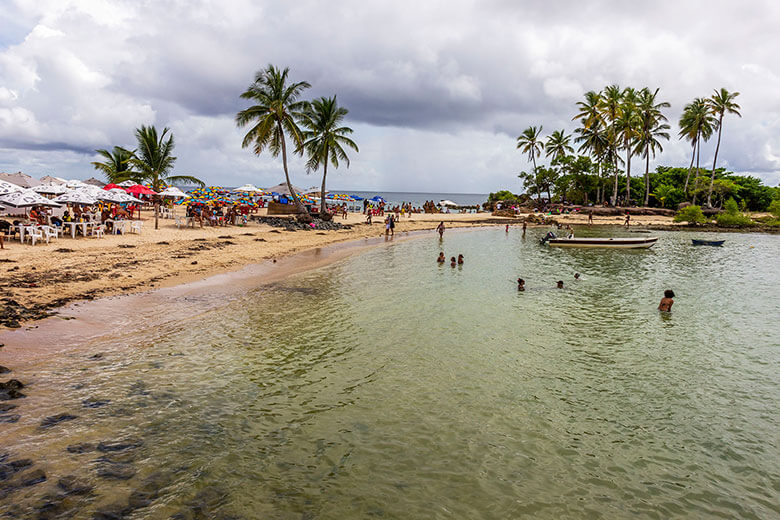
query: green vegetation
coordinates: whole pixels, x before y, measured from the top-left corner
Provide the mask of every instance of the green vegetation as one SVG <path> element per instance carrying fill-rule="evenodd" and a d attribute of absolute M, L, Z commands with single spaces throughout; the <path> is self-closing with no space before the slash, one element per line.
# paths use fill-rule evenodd
<path fill-rule="evenodd" d="M 514 194 L 508 190 L 500 190 L 494 193 L 490 193 L 488 197 L 488 203 L 494 203 L 499 201 L 518 200 L 522 197 Z"/>
<path fill-rule="evenodd" d="M 726 227 L 747 227 L 755 225 L 755 222 L 747 215 L 740 213 L 737 202 L 733 198 L 729 198 L 724 205 L 724 211 L 717 216 L 717 222 L 719 226 Z"/>
<path fill-rule="evenodd" d="M 779 219 L 780 219 L 780 199 L 777 199 L 772 201 L 768 208 L 768 211 L 775 217 Z"/>
<path fill-rule="evenodd" d="M 309 156 L 306 166 L 308 171 L 316 171 L 322 165 L 323 171 L 321 191 L 321 214 L 326 215 L 326 179 L 328 163 L 332 164 L 334 168 L 338 168 L 339 161 L 343 161 L 349 167 L 349 159 L 344 149 L 344 145 L 358 152 L 358 146 L 347 136 L 352 134 L 353 129 L 339 126 L 348 112 L 347 108 L 339 107 L 336 101 L 336 95 L 331 98 L 322 97 L 311 102 L 304 111 L 301 118 L 301 123 L 304 128 L 303 137 L 305 141 L 302 146 Z"/>
<path fill-rule="evenodd" d="M 671 105 L 659 99 L 659 89 L 622 87 L 611 85 L 598 92 L 589 90 L 577 104 L 577 112 L 573 118 L 582 125 L 574 130 L 574 141 L 578 146 L 576 156 L 571 143 L 573 137 L 558 129 L 545 138 L 541 126 L 529 126 L 517 139 L 517 148 L 525 154 L 532 168 L 519 174 L 526 192 L 542 205 L 546 202 L 568 202 L 579 204 L 611 202 L 627 205 L 639 203 L 649 206 L 673 209 L 683 202 L 705 201 L 707 207 L 720 207 L 730 196 L 746 211 L 765 211 L 774 198 L 780 197 L 780 188 L 766 187 L 757 177 L 738 175 L 716 167 L 722 135 L 724 116 L 730 114 L 740 116 L 740 107 L 734 100 L 740 93 L 719 89 L 708 98 L 697 98 L 685 106 L 678 123 L 678 137 L 691 143 L 691 158 L 688 168 L 659 166 L 652 173 L 649 168 L 650 159 L 663 151 L 662 142 L 670 138 L 670 127 L 663 112 Z M 718 139 L 714 150 L 713 169 L 701 168 L 702 145 L 717 133 Z M 637 156 L 644 159 L 644 180 L 632 176 L 632 159 Z M 543 150 L 550 164 L 537 164 Z"/>
<path fill-rule="evenodd" d="M 326 208 L 324 194 L 328 162 L 337 168 L 340 160 L 349 165 L 349 160 L 344 150 L 343 145 L 358 151 L 357 145 L 346 135 L 352 134 L 352 129 L 339 126 L 348 112 L 346 108 L 338 107 L 335 96 L 331 98 L 322 97 L 312 102 L 300 100 L 303 91 L 312 86 L 306 81 L 292 83 L 288 81 L 289 68 L 281 69 L 269 64 L 267 68 L 257 73 L 254 82 L 239 96 L 256 104 L 237 113 L 235 120 L 239 127 L 251 126 L 241 143 L 244 148 L 252 146 L 254 153 L 258 155 L 267 149 L 275 157 L 281 156 L 287 185 L 294 202 L 301 214 L 309 214 L 292 187 L 288 170 L 286 137 L 290 138 L 294 146 L 294 153 L 301 154 L 308 153 L 307 170 L 316 170 L 323 165 L 322 198 L 322 209 Z"/>
<path fill-rule="evenodd" d="M 708 222 L 702 211 L 700 206 L 695 205 L 691 205 L 685 207 L 678 211 L 674 218 L 674 222 L 686 222 L 690 224 L 702 224 Z"/>
<path fill-rule="evenodd" d="M 112 151 L 102 149 L 94 150 L 106 160 L 103 162 L 96 161 L 91 163 L 95 169 L 103 173 L 109 183 L 119 183 L 127 180 L 142 181 L 136 177 L 137 173 L 132 168 L 130 162 L 136 150 L 131 151 L 119 146 L 114 146 Z"/>

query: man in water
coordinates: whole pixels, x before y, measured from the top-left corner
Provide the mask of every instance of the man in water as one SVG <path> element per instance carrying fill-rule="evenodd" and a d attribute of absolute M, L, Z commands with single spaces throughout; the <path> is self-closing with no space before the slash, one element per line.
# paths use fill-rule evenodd
<path fill-rule="evenodd" d="M 562 280 L 558 280 L 560 281 L 557 281 L 557 288 L 559 289 L 563 289 L 564 287 L 564 282 Z"/>
<path fill-rule="evenodd" d="M 675 297 L 675 293 L 671 290 L 664 290 L 664 296 L 660 302 L 659 307 L 658 305 L 658 310 L 664 312 L 670 312 L 674 302 L 673 298 Z"/>
<path fill-rule="evenodd" d="M 440 235 L 440 239 L 443 238 L 443 234 L 445 230 L 445 226 L 443 221 L 442 220 L 438 226 L 437 226 L 436 230 L 439 234 Z"/>
<path fill-rule="evenodd" d="M 524 220 L 523 222 L 522 231 L 524 235 L 526 232 L 527 225 L 527 221 Z"/>
<path fill-rule="evenodd" d="M 581 280 L 580 279 L 580 273 L 575 273 L 574 275 L 574 279 L 577 281 Z"/>
<path fill-rule="evenodd" d="M 454 256 L 452 257 L 451 258 L 451 267 L 456 267 L 457 264 L 456 259 Z"/>
<path fill-rule="evenodd" d="M 460 265 L 462 265 L 464 262 L 464 258 L 462 254 L 459 254 L 457 259 L 457 263 Z"/>
<path fill-rule="evenodd" d="M 524 291 L 525 289 L 525 283 L 524 279 L 520 278 L 518 278 L 517 281 L 518 286 L 517 287 L 518 291 Z"/>
<path fill-rule="evenodd" d="M 438 264 L 439 263 L 444 263 L 446 262 L 446 258 L 444 253 L 442 252 L 441 251 L 437 259 Z"/>

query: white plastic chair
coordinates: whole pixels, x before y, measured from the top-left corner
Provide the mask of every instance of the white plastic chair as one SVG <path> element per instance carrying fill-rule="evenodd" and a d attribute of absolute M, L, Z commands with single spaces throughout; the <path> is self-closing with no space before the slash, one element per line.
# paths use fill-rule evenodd
<path fill-rule="evenodd" d="M 42 230 L 36 227 L 30 227 L 25 230 L 25 240 L 29 239 L 34 247 L 37 240 L 43 240 L 43 234 Z"/>
<path fill-rule="evenodd" d="M 101 225 L 95 226 L 92 228 L 91 233 L 92 236 L 98 238 L 103 238 L 104 236 L 105 231 L 105 227 L 102 223 Z"/>
<path fill-rule="evenodd" d="M 183 224 L 186 228 L 186 221 L 182 221 L 184 220 L 178 215 L 176 215 L 174 214 L 175 225 L 176 225 L 179 230 L 182 226 Z"/>
<path fill-rule="evenodd" d="M 38 229 L 40 229 L 43 235 L 43 239 L 45 239 L 46 243 L 49 243 L 52 238 L 58 239 L 59 231 L 55 228 L 51 226 L 42 226 Z"/>
<path fill-rule="evenodd" d="M 140 233 L 142 228 L 142 222 L 140 221 L 132 221 L 130 224 L 130 231 L 136 233 Z"/>

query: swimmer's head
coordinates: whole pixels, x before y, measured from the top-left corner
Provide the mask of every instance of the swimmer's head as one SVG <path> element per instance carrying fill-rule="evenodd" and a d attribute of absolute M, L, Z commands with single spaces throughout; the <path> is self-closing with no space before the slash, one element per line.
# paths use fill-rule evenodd
<path fill-rule="evenodd" d="M 675 297 L 675 293 L 671 290 L 665 290 L 664 293 L 664 297 L 669 298 L 673 298 Z"/>
<path fill-rule="evenodd" d="M 580 273 L 575 273 L 574 276 L 575 279 L 579 279 L 580 277 Z"/>
<path fill-rule="evenodd" d="M 519 278 L 517 280 L 518 285 L 524 285 L 525 281 L 523 280 L 525 279 Z"/>
<path fill-rule="evenodd" d="M 557 288 L 563 288 L 564 284 L 565 283 L 561 280 L 560 280 L 558 281 L 557 282 Z"/>

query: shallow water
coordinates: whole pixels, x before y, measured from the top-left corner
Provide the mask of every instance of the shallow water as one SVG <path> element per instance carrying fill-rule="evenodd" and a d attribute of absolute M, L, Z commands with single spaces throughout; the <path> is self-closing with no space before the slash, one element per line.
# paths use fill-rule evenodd
<path fill-rule="evenodd" d="M 780 353 L 780 237 L 727 234 L 725 248 L 691 247 L 689 233 L 663 233 L 656 247 L 641 251 L 558 250 L 538 245 L 542 230 L 530 230 L 525 240 L 516 228 L 447 233 L 442 243 L 432 236 L 391 244 L 254 290 L 220 308 L 105 339 L 98 338 L 55 363 L 43 362 L 15 376 L 32 383 L 17 403 L 20 421 L 0 426 L 3 449 L 11 459 L 29 458 L 48 475 L 46 482 L 10 491 L 0 502 L 0 513 L 33 518 L 43 510 L 88 519 L 97 511 L 120 511 L 133 518 L 271 518 L 566 518 L 767 518 L 780 516 L 780 418 L 778 414 Z M 119 451 L 67 452 L 67 445 L 137 438 L 144 445 Z M 59 477 L 75 475 L 95 489 L 86 495 L 56 495 Z M 662 315 L 655 309 L 666 287 L 678 294 L 672 314 Z M 44 430 L 38 427 L 43 417 L 66 412 L 79 417 Z M 448 257 L 464 253 L 464 267 L 437 266 L 434 260 L 441 249 Z M 104 478 L 106 467 L 135 473 L 127 480 Z M 518 294 L 514 279 L 524 277 L 528 290 Z M 83 406 L 88 399 L 109 401 L 96 407 Z M 565 280 L 565 290 L 553 288 L 557 279 Z"/>

